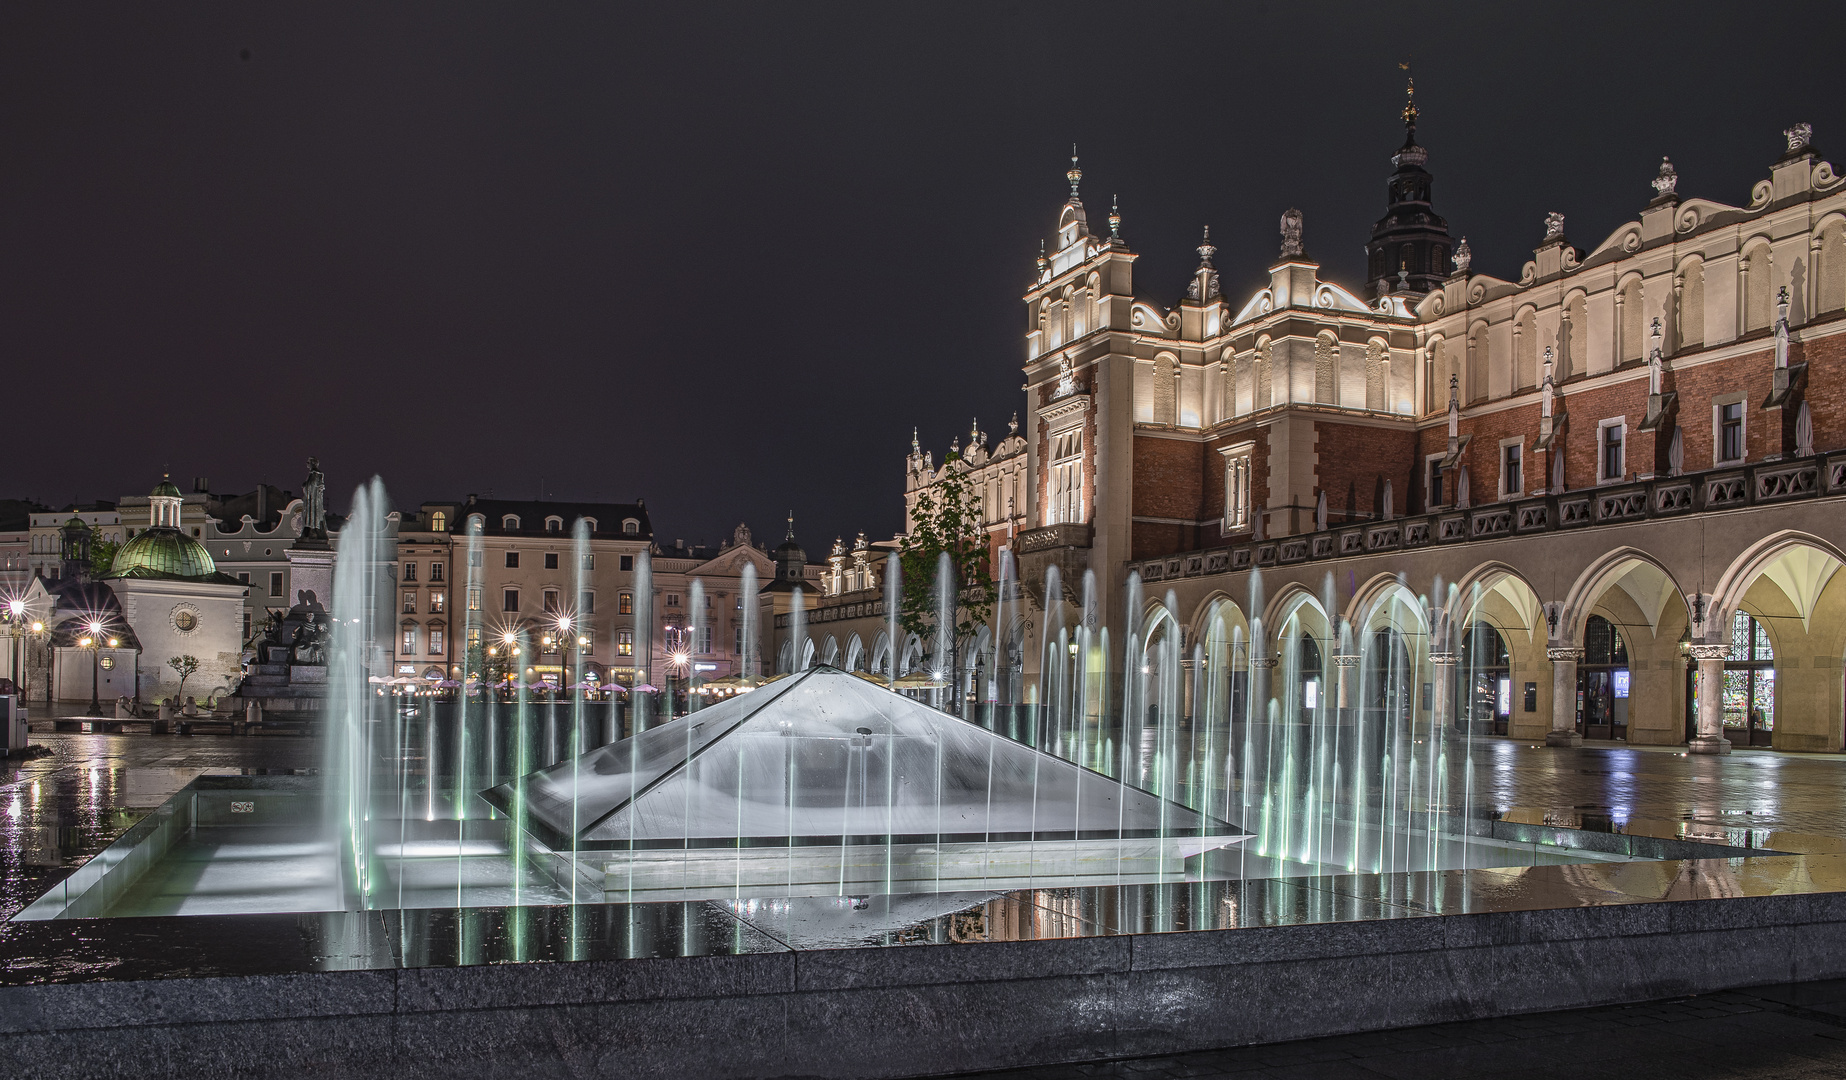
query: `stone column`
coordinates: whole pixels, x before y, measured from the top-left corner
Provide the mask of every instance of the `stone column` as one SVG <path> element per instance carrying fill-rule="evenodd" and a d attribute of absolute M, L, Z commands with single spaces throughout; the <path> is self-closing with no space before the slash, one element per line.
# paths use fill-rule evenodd
<path fill-rule="evenodd" d="M 1336 669 L 1335 705 L 1343 718 L 1356 708 L 1353 698 L 1357 691 L 1357 669 L 1362 657 L 1355 654 L 1334 654 L 1333 659 Z"/>
<path fill-rule="evenodd" d="M 1250 660 L 1250 710 L 1253 721 L 1266 723 L 1270 720 L 1269 704 L 1271 697 L 1274 669 L 1279 665 L 1279 658 L 1273 655 L 1265 656 L 1252 656 Z"/>
<path fill-rule="evenodd" d="M 1455 710 L 1455 680 L 1460 657 L 1455 653 L 1431 653 L 1429 658 L 1433 668 L 1432 735 L 1444 738 L 1451 733 Z"/>
<path fill-rule="evenodd" d="M 1689 752 L 1697 754 L 1728 755 L 1732 745 L 1724 738 L 1721 702 L 1721 692 L 1725 659 L 1730 650 L 1729 644 L 1693 644 L 1688 650 L 1698 663 L 1697 682 L 1698 710 L 1696 720 L 1697 734 L 1688 745 Z"/>
<path fill-rule="evenodd" d="M 1577 665 L 1584 655 L 1584 649 L 1573 647 L 1552 647 L 1547 649 L 1547 655 L 1553 666 L 1552 727 L 1545 740 L 1548 746 L 1578 747 L 1582 745 L 1583 739 L 1576 729 L 1577 681 Z"/>

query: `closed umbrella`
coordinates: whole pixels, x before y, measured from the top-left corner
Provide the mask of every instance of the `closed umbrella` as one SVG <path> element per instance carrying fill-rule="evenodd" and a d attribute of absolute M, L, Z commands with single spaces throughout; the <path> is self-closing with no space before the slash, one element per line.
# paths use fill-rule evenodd
<path fill-rule="evenodd" d="M 1327 498 L 1325 490 L 1318 494 L 1315 511 L 1315 526 L 1317 531 L 1325 531 L 1327 527 Z"/>
<path fill-rule="evenodd" d="M 1464 509 L 1470 507 L 1470 497 L 1471 491 L 1468 467 L 1464 465 L 1460 468 L 1457 486 L 1457 507 Z"/>
<path fill-rule="evenodd" d="M 1382 502 L 1382 520 L 1390 520 L 1393 516 L 1393 488 L 1392 481 L 1388 479 L 1384 483 Z"/>

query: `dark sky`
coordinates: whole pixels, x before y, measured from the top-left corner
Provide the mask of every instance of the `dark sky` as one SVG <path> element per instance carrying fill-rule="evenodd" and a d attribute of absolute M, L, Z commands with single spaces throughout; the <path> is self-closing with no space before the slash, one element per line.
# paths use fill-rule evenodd
<path fill-rule="evenodd" d="M 163 467 L 238 492 L 262 480 L 298 490 L 306 455 L 318 453 L 338 495 L 377 472 L 400 503 L 468 494 L 648 501 L 660 537 L 715 540 L 740 519 L 776 539 L 790 507 L 811 552 L 837 533 L 888 536 L 901 522 L 902 459 L 914 424 L 937 453 L 976 416 L 995 434 L 1019 402 L 1023 291 L 1062 198 L 1070 143 L 1079 143 L 1092 223 L 1118 192 L 1143 290 L 1170 299 L 1185 285 L 1200 225 L 1211 225 L 1227 293 L 1238 300 L 1262 282 L 1283 210 L 1296 205 L 1327 276 L 1355 285 L 1400 132 L 1401 58 L 1414 59 L 1437 208 L 1473 244 L 1476 271 L 1515 276 L 1554 209 L 1586 250 L 1642 207 L 1661 154 L 1678 164 L 1682 193 L 1740 203 L 1782 149 L 1781 129 L 1804 119 L 1846 166 L 1839 4 L 1238 4 L 710 5 L 64 4 L 41 1 L 0 6 L 0 338 L 12 428 L 0 458 L 0 494 L 59 502 L 145 492 Z"/>

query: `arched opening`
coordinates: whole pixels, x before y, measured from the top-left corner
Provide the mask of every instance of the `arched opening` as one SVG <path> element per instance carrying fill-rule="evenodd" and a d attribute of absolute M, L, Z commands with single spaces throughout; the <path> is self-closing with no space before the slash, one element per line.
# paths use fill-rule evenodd
<path fill-rule="evenodd" d="M 1601 615 L 1590 615 L 1585 627 L 1584 654 L 1577 671 L 1577 731 L 1587 739 L 1627 740 L 1631 678 L 1628 650 L 1619 627 Z"/>
<path fill-rule="evenodd" d="M 1776 683 L 1775 656 L 1767 625 L 1740 608 L 1733 613 L 1731 625 L 1731 648 L 1725 659 L 1720 703 L 1726 739 L 1739 746 L 1773 746 Z"/>
<path fill-rule="evenodd" d="M 1506 642 L 1497 629 L 1485 622 L 1478 621 L 1471 624 L 1463 638 L 1459 666 L 1465 683 L 1456 721 L 1457 729 L 1484 734 L 1505 735 L 1509 733 L 1513 704 L 1511 654 Z"/>

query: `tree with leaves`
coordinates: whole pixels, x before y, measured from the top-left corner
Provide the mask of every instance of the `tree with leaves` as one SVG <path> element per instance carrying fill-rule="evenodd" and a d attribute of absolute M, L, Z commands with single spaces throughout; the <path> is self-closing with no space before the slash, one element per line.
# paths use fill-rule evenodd
<path fill-rule="evenodd" d="M 122 546 L 119 542 L 105 539 L 93 539 L 89 547 L 91 576 L 97 579 L 110 572 L 116 555 Z"/>
<path fill-rule="evenodd" d="M 937 624 L 937 578 L 942 555 L 947 554 L 956 605 L 952 617 L 949 673 L 955 711 L 960 714 L 960 641 L 974 634 L 990 617 L 995 590 L 991 569 L 988 533 L 982 525 L 978 494 L 973 491 L 959 454 L 951 449 L 944 461 L 939 480 L 919 493 L 913 515 L 913 528 L 899 544 L 900 606 L 898 621 L 904 630 L 924 638 L 944 632 Z"/>
<path fill-rule="evenodd" d="M 180 675 L 180 681 L 179 692 L 176 700 L 180 703 L 184 703 L 184 687 L 187 680 L 199 670 L 201 663 L 196 657 L 189 654 L 183 654 L 169 658 L 168 665 Z"/>

